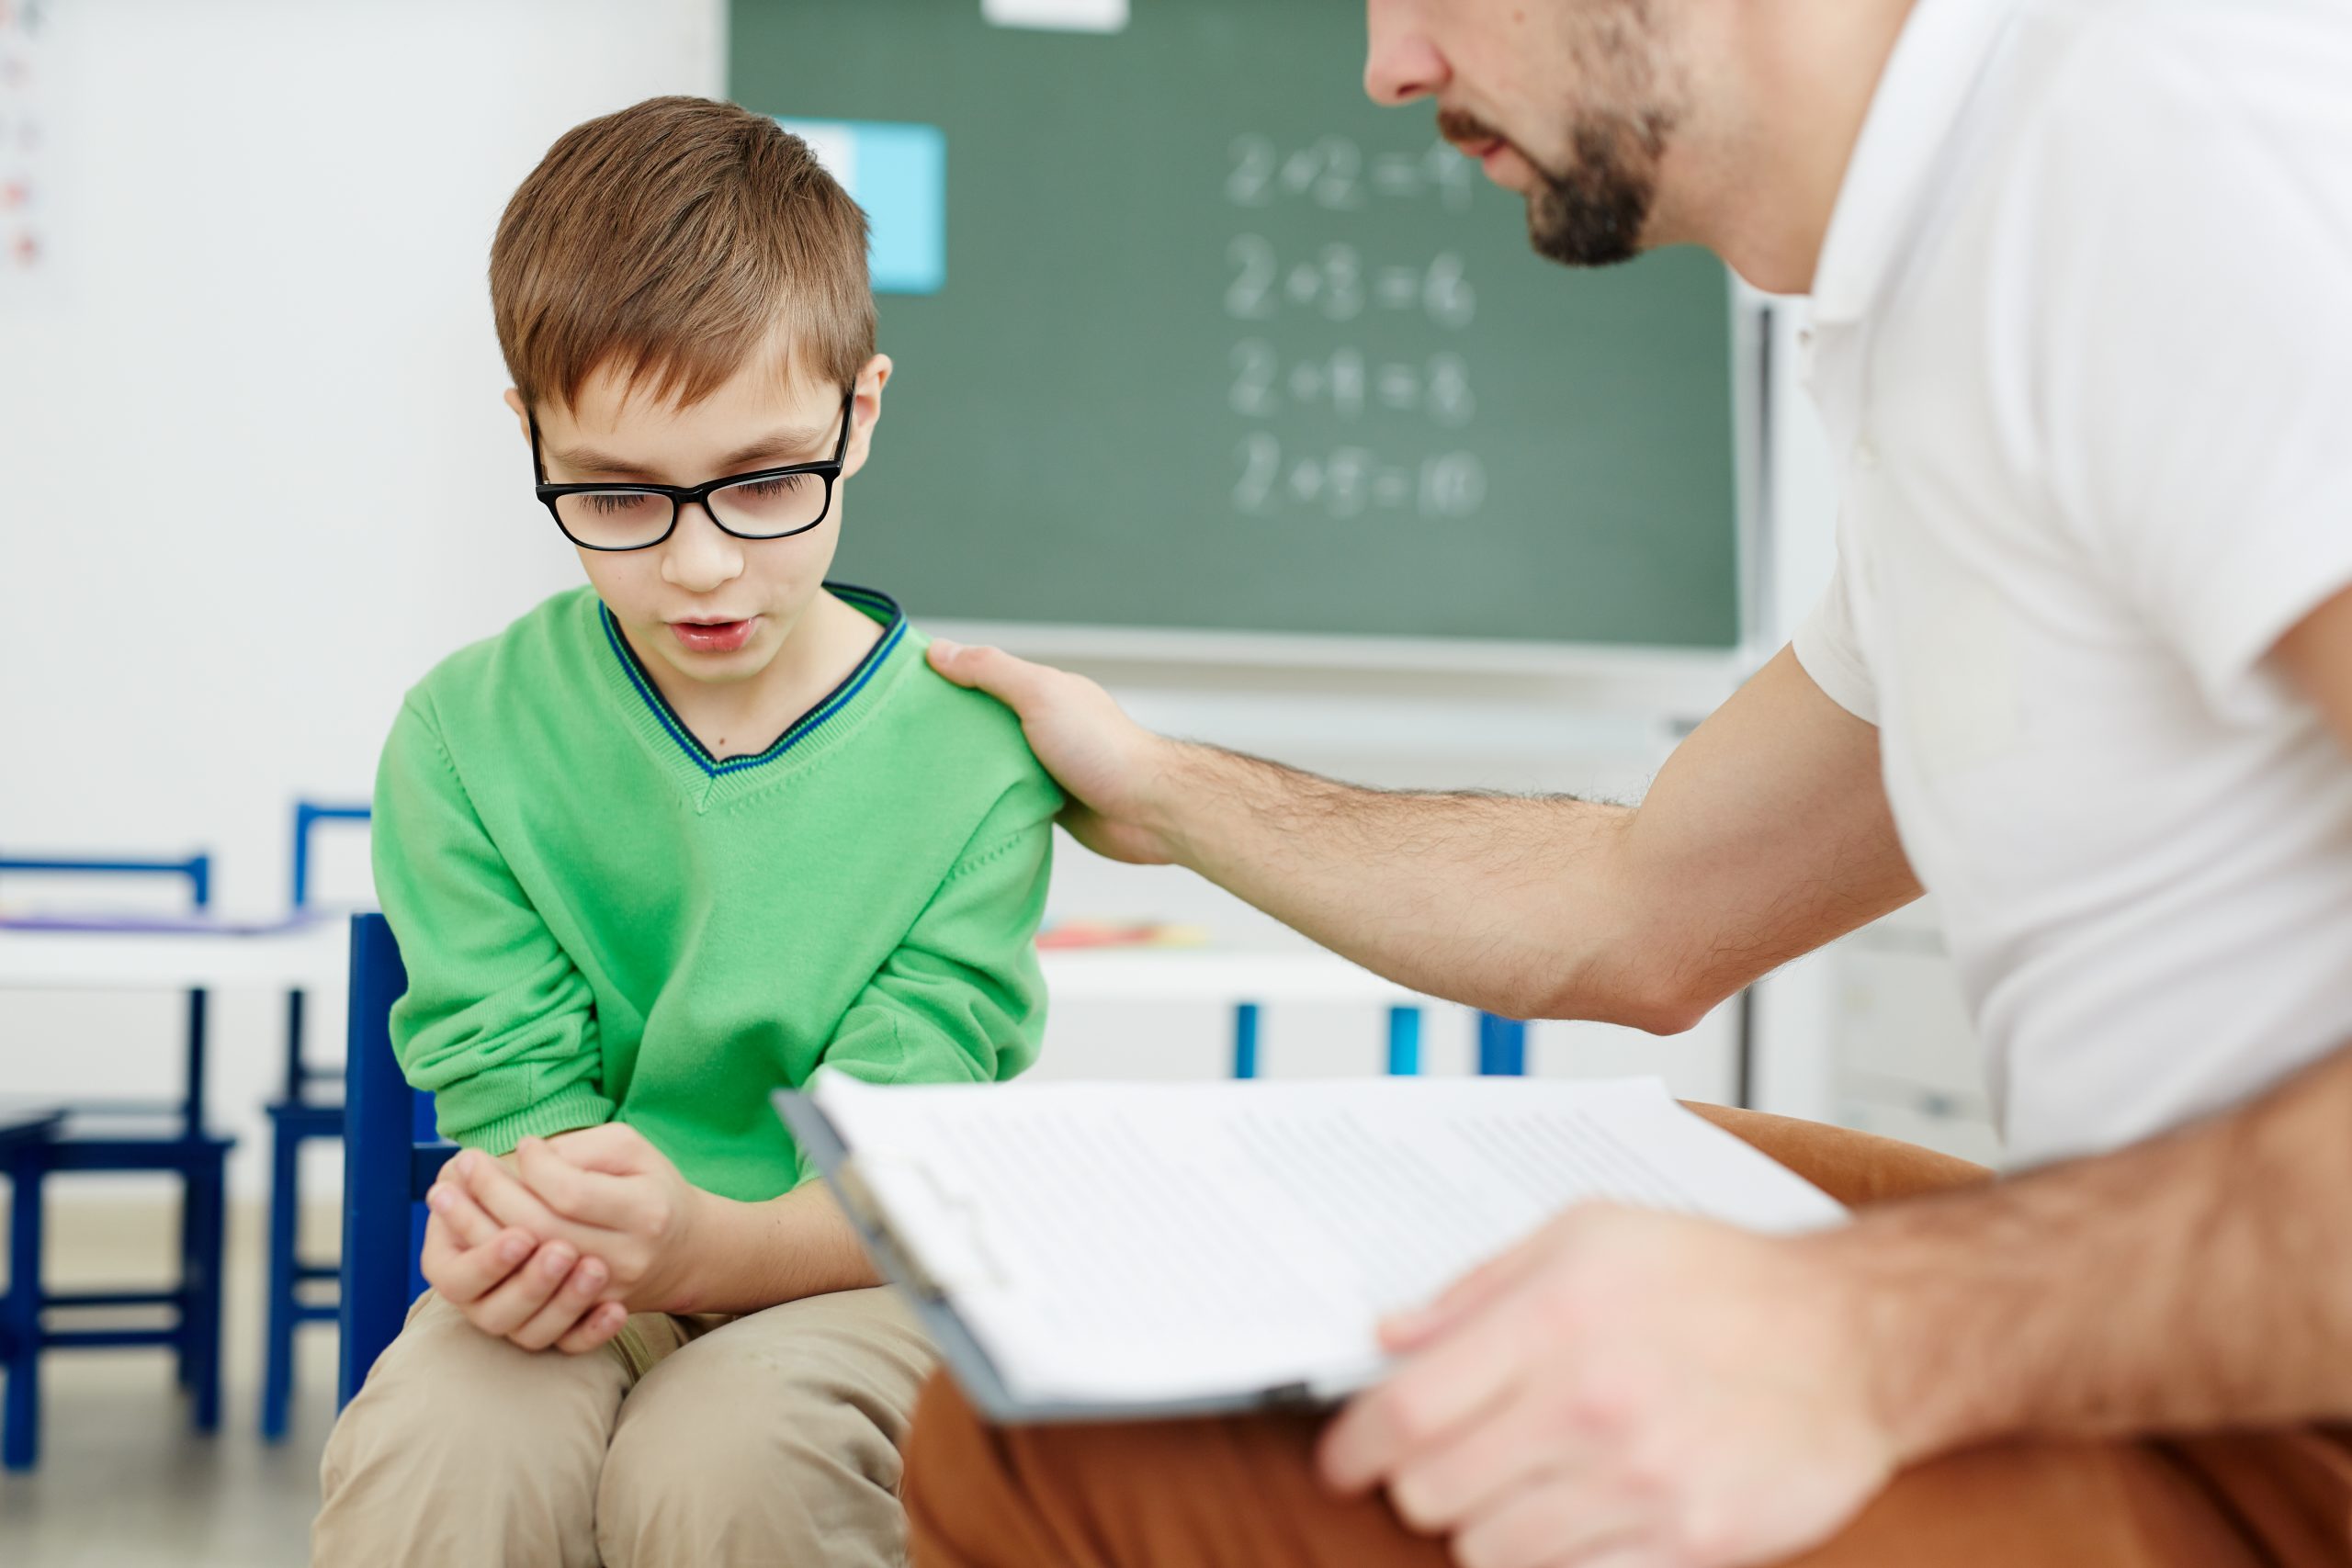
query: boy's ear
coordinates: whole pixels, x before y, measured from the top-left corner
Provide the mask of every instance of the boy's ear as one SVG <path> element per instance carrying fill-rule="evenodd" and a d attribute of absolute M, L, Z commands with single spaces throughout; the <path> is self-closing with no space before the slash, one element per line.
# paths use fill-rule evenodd
<path fill-rule="evenodd" d="M 851 415 L 854 429 L 843 459 L 842 479 L 856 475 L 866 459 L 875 425 L 878 423 L 882 392 L 894 369 L 893 363 L 887 355 L 876 354 L 862 367 L 854 382 Z"/>
<path fill-rule="evenodd" d="M 504 390 L 503 400 L 514 414 L 526 444 L 529 438 L 529 423 L 528 412 L 516 388 L 511 386 Z"/>

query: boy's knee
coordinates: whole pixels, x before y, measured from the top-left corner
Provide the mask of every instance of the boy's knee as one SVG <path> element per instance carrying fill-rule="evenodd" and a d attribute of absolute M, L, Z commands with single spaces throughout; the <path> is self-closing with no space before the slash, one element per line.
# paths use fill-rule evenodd
<path fill-rule="evenodd" d="M 600 1543 L 609 1564 L 675 1561 L 732 1562 L 744 1542 L 766 1540 L 774 1553 L 758 1561 L 899 1562 L 904 1528 L 899 1504 L 901 1441 L 929 1353 L 918 1338 L 885 1323 L 878 1337 L 854 1309 L 817 1309 L 766 1324 L 745 1318 L 695 1343 L 650 1373 L 623 1406 L 606 1459 L 596 1504 Z"/>
<path fill-rule="evenodd" d="M 413 1532 L 459 1523 L 494 1542 L 512 1529 L 543 1533 L 550 1547 L 587 1530 L 604 1446 L 628 1378 L 617 1359 L 527 1352 L 483 1334 L 446 1303 L 428 1295 L 384 1354 L 331 1433 L 321 1468 L 322 1506 L 314 1539 L 320 1562 L 401 1560 L 406 1547 L 423 1548 Z M 514 1561 L 580 1562 L 576 1553 L 559 1551 Z"/>

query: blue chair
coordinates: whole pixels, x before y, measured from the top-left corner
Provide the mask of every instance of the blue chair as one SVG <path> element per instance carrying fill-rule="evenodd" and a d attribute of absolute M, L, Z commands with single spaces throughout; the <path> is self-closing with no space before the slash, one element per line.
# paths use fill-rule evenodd
<path fill-rule="evenodd" d="M 1478 1019 L 1478 1072 L 1485 1076 L 1525 1076 L 1527 1024 L 1482 1011 Z M 1388 1010 L 1386 1072 L 1392 1076 L 1417 1076 L 1420 1070 L 1422 1009 L 1404 1004 Z M 1255 1002 L 1236 1005 L 1232 1077 L 1246 1079 L 1260 1076 L 1260 1008 Z"/>
<path fill-rule="evenodd" d="M 339 1407 L 355 1394 L 375 1360 L 400 1330 L 408 1307 L 425 1288 L 417 1265 L 426 1212 L 421 1200 L 458 1146 L 436 1138 L 431 1096 L 411 1089 L 401 1074 L 390 1040 L 390 1009 L 406 988 L 406 977 L 395 940 L 383 915 L 371 913 L 353 917 L 345 1089 L 345 1160 L 341 1274 Z"/>
<path fill-rule="evenodd" d="M 39 1458 L 39 1358 L 46 1349 L 164 1347 L 175 1351 L 178 1383 L 191 1394 L 191 1425 L 201 1434 L 218 1429 L 226 1160 L 234 1140 L 210 1132 L 205 1119 L 207 992 L 188 991 L 184 1088 L 177 1100 L 108 1100 L 65 1102 L 54 1129 L 39 1139 L 19 1140 L 6 1156 L 12 1188 L 12 1326 L 5 1348 L 7 1377 L 4 1427 L 0 1425 L 0 1464 L 12 1471 L 29 1471 Z M 176 1178 L 182 1192 L 178 1278 L 166 1289 L 57 1292 L 43 1283 L 40 1233 L 47 1179 L 53 1175 L 138 1171 L 164 1173 Z M 210 890 L 209 856 L 198 854 L 183 861 L 0 857 L 0 873 L 165 876 L 186 879 L 195 909 L 207 908 Z M 76 1327 L 52 1322 L 90 1309 L 161 1308 L 161 1325 Z"/>
<path fill-rule="evenodd" d="M 30 1380 L 17 1375 L 17 1346 L 38 1344 L 40 1322 L 40 1281 L 42 1238 L 42 1205 L 37 1201 L 16 1201 L 11 1206 L 9 1290 L 0 1297 L 0 1367 L 7 1370 L 8 1431 L 32 1431 L 33 1415 L 18 1417 L 16 1405 L 21 1397 L 28 1411 L 37 1409 L 34 1393 L 29 1387 L 19 1396 L 18 1385 Z M 63 1121 L 63 1111 L 55 1107 L 13 1104 L 0 1108 L 0 1176 L 6 1176 L 14 1193 L 26 1193 L 36 1184 L 38 1163 Z"/>
<path fill-rule="evenodd" d="M 277 1442 L 285 1438 L 295 1383 L 294 1340 L 301 1325 L 338 1319 L 338 1301 L 323 1295 L 323 1285 L 339 1278 L 336 1263 L 303 1260 L 298 1249 L 298 1227 L 301 1211 L 300 1156 L 305 1144 L 343 1140 L 345 1122 L 341 1071 L 310 1065 L 304 1055 L 306 994 L 299 990 L 288 994 L 284 1081 L 280 1097 L 266 1106 L 272 1137 L 266 1341 L 259 1425 L 264 1441 Z M 322 822 L 366 822 L 371 818 L 369 807 L 323 805 L 299 801 L 294 820 L 290 907 L 297 912 L 310 908 L 312 830 Z"/>

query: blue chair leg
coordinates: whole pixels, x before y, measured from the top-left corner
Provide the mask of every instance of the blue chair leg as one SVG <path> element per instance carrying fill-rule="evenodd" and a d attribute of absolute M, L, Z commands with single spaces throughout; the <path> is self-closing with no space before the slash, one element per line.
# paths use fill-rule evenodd
<path fill-rule="evenodd" d="M 222 1283 L 225 1244 L 225 1153 L 192 1176 L 187 1188 L 198 1256 L 187 1279 L 187 1310 L 183 1328 L 192 1404 L 191 1418 L 194 1429 L 206 1435 L 217 1431 L 220 1420 Z"/>
<path fill-rule="evenodd" d="M 38 1459 L 40 1407 L 39 1379 L 41 1341 L 43 1182 L 41 1169 L 32 1157 L 11 1162 L 10 1287 L 5 1302 L 7 1357 L 4 1415 L 0 1415 L 0 1465 L 12 1472 L 29 1472 Z"/>
<path fill-rule="evenodd" d="M 195 1171 L 191 1168 L 178 1172 L 179 1192 L 178 1219 L 179 1243 L 176 1284 L 182 1304 L 181 1326 L 173 1343 L 176 1385 L 184 1391 L 193 1390 L 196 1373 L 194 1340 L 188 1327 L 189 1303 L 193 1302 L 201 1263 L 199 1229 L 201 1220 Z"/>
<path fill-rule="evenodd" d="M 300 1214 L 300 1140 L 280 1122 L 273 1128 L 273 1173 L 270 1196 L 267 1319 L 265 1376 L 260 1423 L 263 1440 L 277 1443 L 286 1436 L 293 1382 L 293 1348 L 297 1326 L 297 1229 Z"/>
<path fill-rule="evenodd" d="M 1260 1007 L 1253 1003 L 1240 1003 L 1235 1008 L 1233 1076 L 1237 1079 L 1255 1078 L 1259 1073 L 1259 1040 Z"/>
<path fill-rule="evenodd" d="M 1478 1071 L 1484 1076 L 1525 1076 L 1527 1027 L 1524 1022 L 1482 1012 L 1479 1017 L 1478 1036 Z"/>
<path fill-rule="evenodd" d="M 1396 1006 L 1390 1009 L 1388 1030 L 1387 1071 L 1391 1076 L 1416 1076 L 1419 1071 L 1422 1012 L 1419 1007 Z"/>

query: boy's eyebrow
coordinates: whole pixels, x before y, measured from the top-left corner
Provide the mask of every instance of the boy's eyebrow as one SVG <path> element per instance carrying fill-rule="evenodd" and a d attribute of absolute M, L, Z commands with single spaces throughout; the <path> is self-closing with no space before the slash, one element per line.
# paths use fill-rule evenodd
<path fill-rule="evenodd" d="M 832 426 L 822 428 L 800 427 L 779 430 L 723 457 L 713 468 L 713 478 L 828 456 L 831 450 L 826 439 L 834 434 Z M 547 456 L 551 463 L 584 475 L 638 477 L 650 472 L 646 465 L 600 452 L 591 446 L 552 449 Z"/>

